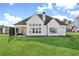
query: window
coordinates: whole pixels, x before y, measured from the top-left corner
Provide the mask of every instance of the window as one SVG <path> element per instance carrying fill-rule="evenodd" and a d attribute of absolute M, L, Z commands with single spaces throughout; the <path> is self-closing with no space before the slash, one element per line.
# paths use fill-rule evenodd
<path fill-rule="evenodd" d="M 36 33 L 38 33 L 38 28 L 36 28 Z"/>
<path fill-rule="evenodd" d="M 32 25 L 35 26 L 35 24 Z"/>
<path fill-rule="evenodd" d="M 29 33 L 31 34 L 34 33 L 38 33 L 36 34 L 41 33 L 41 28 L 30 28 L 30 29 Z"/>
<path fill-rule="evenodd" d="M 38 25 L 41 26 L 41 24 Z"/>
<path fill-rule="evenodd" d="M 35 28 L 32 28 L 32 32 L 35 33 Z"/>
<path fill-rule="evenodd" d="M 57 33 L 57 28 L 50 28 L 50 33 Z"/>
<path fill-rule="evenodd" d="M 29 26 L 41 26 L 41 24 L 29 24 Z"/>
<path fill-rule="evenodd" d="M 21 33 L 24 34 L 25 34 L 26 28 L 25 27 L 21 27 Z"/>
<path fill-rule="evenodd" d="M 41 33 L 41 28 L 39 28 L 39 33 Z"/>

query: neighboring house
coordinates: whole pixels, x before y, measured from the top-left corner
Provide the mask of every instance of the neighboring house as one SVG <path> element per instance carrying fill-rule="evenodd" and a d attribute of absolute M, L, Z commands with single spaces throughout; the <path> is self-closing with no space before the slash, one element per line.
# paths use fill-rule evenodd
<path fill-rule="evenodd" d="M 8 34 L 9 32 L 9 27 L 8 26 L 0 25 L 0 34 Z"/>
<path fill-rule="evenodd" d="M 79 32 L 79 23 L 75 22 L 70 23 L 72 24 L 67 25 L 67 29 L 71 29 L 73 33 L 74 32 Z"/>
<path fill-rule="evenodd" d="M 0 25 L 0 34 L 2 34 L 3 29 L 3 25 Z"/>
<path fill-rule="evenodd" d="M 72 31 L 73 32 L 79 32 L 79 25 L 74 25 Z"/>
<path fill-rule="evenodd" d="M 72 32 L 73 30 L 73 25 L 71 24 L 67 24 L 67 32 Z"/>
<path fill-rule="evenodd" d="M 67 24 L 67 32 L 79 32 L 79 24 L 77 23 L 72 22 L 71 24 Z"/>
<path fill-rule="evenodd" d="M 73 32 L 79 32 L 79 15 L 77 16 L 76 16 L 74 21 L 73 22 Z"/>
<path fill-rule="evenodd" d="M 66 24 L 62 22 L 58 21 L 60 20 L 56 18 L 53 18 L 45 14 L 45 12 L 42 13 L 44 14 L 35 14 L 31 16 L 26 19 L 15 24 L 14 25 L 16 29 L 15 28 L 15 33 L 18 34 L 18 33 L 21 34 L 19 33 L 24 34 L 27 36 L 66 36 Z"/>
<path fill-rule="evenodd" d="M 3 34 L 9 34 L 9 27 L 7 26 L 3 26 Z"/>

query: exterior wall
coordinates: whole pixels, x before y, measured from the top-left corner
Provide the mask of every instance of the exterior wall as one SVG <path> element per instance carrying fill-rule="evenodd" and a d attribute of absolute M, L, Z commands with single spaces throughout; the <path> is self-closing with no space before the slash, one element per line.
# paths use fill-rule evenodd
<path fill-rule="evenodd" d="M 42 36 L 46 35 L 46 27 L 43 22 L 37 15 L 33 15 L 27 22 L 27 30 L 26 35 L 29 36 L 40 36 L 38 35 Z M 41 28 L 41 33 L 31 33 L 29 32 L 30 28 Z M 41 26 L 31 26 L 28 24 L 41 24 Z"/>
<path fill-rule="evenodd" d="M 46 36 L 47 36 L 47 27 L 48 26 L 44 25 L 42 27 L 42 32 L 43 34 L 41 35 Z"/>
<path fill-rule="evenodd" d="M 58 36 L 59 34 L 59 30 L 60 26 L 57 22 L 57 20 L 56 22 L 53 18 L 48 24 L 47 27 L 48 25 L 48 36 Z M 50 33 L 50 27 L 53 28 L 57 28 L 57 33 Z"/>
<path fill-rule="evenodd" d="M 66 34 L 66 26 L 64 25 L 60 25 L 56 20 L 52 19 L 48 24 L 47 27 L 48 25 L 48 36 L 65 36 Z M 57 33 L 50 33 L 50 27 L 55 28 L 57 29 Z"/>
<path fill-rule="evenodd" d="M 61 36 L 66 36 L 67 32 L 66 30 L 66 26 L 65 25 L 61 25 L 60 27 L 59 34 Z"/>

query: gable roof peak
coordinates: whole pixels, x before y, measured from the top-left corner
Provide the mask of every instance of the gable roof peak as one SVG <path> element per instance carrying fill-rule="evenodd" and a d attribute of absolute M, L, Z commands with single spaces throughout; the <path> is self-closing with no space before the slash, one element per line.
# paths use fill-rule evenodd
<path fill-rule="evenodd" d="M 26 23 L 33 15 L 37 15 L 44 23 L 44 25 L 46 25 L 53 19 L 54 19 L 61 25 L 67 25 L 59 20 L 59 19 L 51 17 L 52 16 L 45 15 L 45 21 L 43 21 L 43 14 L 35 14 L 37 13 L 34 14 L 31 16 L 13 25 L 26 25 Z"/>

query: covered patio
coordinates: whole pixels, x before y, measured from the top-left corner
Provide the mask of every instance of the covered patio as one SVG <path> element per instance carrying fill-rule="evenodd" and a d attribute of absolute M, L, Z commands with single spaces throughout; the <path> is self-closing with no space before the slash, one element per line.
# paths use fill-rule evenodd
<path fill-rule="evenodd" d="M 26 25 L 15 25 L 15 35 L 25 35 L 26 33 Z"/>

